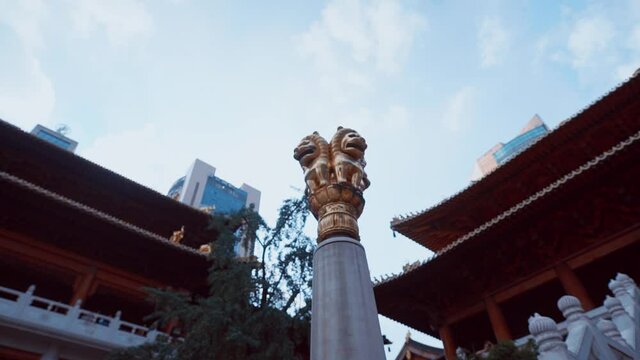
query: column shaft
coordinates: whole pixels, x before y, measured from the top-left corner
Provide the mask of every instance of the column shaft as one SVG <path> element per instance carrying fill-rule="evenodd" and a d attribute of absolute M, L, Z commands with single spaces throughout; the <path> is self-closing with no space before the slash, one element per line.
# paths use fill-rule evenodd
<path fill-rule="evenodd" d="M 74 305 L 79 300 L 85 301 L 88 296 L 91 295 L 91 291 L 94 284 L 96 272 L 97 271 L 95 267 L 92 267 L 89 271 L 79 276 L 74 285 L 73 294 L 69 304 Z"/>
<path fill-rule="evenodd" d="M 457 348 L 455 343 L 451 329 L 449 325 L 443 325 L 439 330 L 440 337 L 444 345 L 444 349 L 445 355 L 446 360 L 457 360 L 456 349 Z"/>
<path fill-rule="evenodd" d="M 501 309 L 495 301 L 492 296 L 487 296 L 484 300 L 487 312 L 494 332 L 495 336 L 498 341 L 502 341 L 511 340 L 512 338 L 510 331 Z"/>
<path fill-rule="evenodd" d="M 555 266 L 555 271 L 563 287 L 568 294 L 577 297 L 580 301 L 584 309 L 588 311 L 596 307 L 589 296 L 583 284 L 572 269 L 564 261 Z"/>
<path fill-rule="evenodd" d="M 385 360 L 385 355 L 373 290 L 364 249 L 358 241 L 347 237 L 338 236 L 322 241 L 314 253 L 312 314 L 311 331 L 311 360 Z"/>

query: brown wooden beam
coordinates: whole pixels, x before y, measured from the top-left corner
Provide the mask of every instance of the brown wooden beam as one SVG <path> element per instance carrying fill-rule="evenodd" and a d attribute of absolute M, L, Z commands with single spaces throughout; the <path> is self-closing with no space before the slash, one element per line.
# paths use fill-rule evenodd
<path fill-rule="evenodd" d="M 501 309 L 500 308 L 492 296 L 487 296 L 484 300 L 485 305 L 495 336 L 498 341 L 502 341 L 511 340 L 512 338 L 510 331 Z"/>
<path fill-rule="evenodd" d="M 586 249 L 579 254 L 565 261 L 568 266 L 573 269 L 586 265 L 613 252 L 625 247 L 629 246 L 640 240 L 640 226 L 634 226 L 626 230 L 605 238 L 598 242 L 598 245 Z M 499 303 L 504 302 L 513 297 L 524 293 L 559 277 L 556 268 L 552 267 L 527 277 L 518 283 L 505 286 L 492 294 L 494 300 Z M 482 301 L 474 305 L 463 308 L 452 307 L 445 317 L 447 323 L 456 323 L 485 310 L 485 305 Z M 573 296 L 580 297 L 572 294 Z"/>
<path fill-rule="evenodd" d="M 36 353 L 26 351 L 15 348 L 6 347 L 4 346 L 0 346 L 0 359 L 17 360 L 41 360 L 41 355 Z"/>
<path fill-rule="evenodd" d="M 65 250 L 32 239 L 23 235 L 0 229 L 0 255 L 9 256 L 19 259 L 29 266 L 36 268 L 54 269 L 65 273 L 83 276 L 85 272 L 78 272 L 78 269 L 86 269 L 97 268 L 92 286 L 88 289 L 89 293 L 98 286 L 106 286 L 137 297 L 143 298 L 147 295 L 141 287 L 164 287 L 161 282 L 135 274 L 102 262 L 87 258 Z"/>

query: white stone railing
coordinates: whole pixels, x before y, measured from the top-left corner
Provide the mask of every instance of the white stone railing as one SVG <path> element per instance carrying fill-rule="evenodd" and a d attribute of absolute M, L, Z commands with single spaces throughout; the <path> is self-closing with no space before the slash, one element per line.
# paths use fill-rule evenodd
<path fill-rule="evenodd" d="M 543 360 L 589 360 L 594 359 L 605 360 L 640 359 L 640 290 L 629 276 L 622 274 L 618 274 L 615 279 L 610 280 L 609 287 L 614 296 L 607 296 L 602 306 L 587 313 L 583 309 L 578 299 L 568 295 L 561 297 L 558 301 L 558 307 L 566 320 L 559 325 L 551 318 L 535 314 L 529 319 L 529 330 L 538 347 L 539 352 L 538 359 Z M 515 342 L 522 343 L 524 339 Z"/>
<path fill-rule="evenodd" d="M 108 350 L 123 347 L 134 346 L 153 341 L 162 333 L 154 329 L 150 329 L 145 327 L 121 320 L 121 314 L 119 310 L 114 317 L 102 315 L 82 309 L 80 300 L 73 306 L 43 298 L 34 295 L 35 285 L 31 285 L 26 292 L 23 292 L 0 286 L 0 322 L 7 326 L 13 326 L 23 329 L 29 329 L 54 335 L 59 338 L 66 338 L 80 340 L 84 343 L 93 343 L 96 347 Z"/>

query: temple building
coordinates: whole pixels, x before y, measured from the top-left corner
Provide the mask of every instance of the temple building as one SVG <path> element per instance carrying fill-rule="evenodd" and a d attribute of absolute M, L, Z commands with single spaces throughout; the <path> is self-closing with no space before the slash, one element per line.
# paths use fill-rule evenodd
<path fill-rule="evenodd" d="M 443 349 L 434 347 L 427 345 L 423 344 L 412 339 L 409 331 L 405 337 L 405 341 L 397 356 L 396 355 L 395 360 L 439 360 L 444 359 Z"/>
<path fill-rule="evenodd" d="M 529 334 L 528 319 L 534 312 L 561 319 L 556 301 L 566 294 L 576 297 L 587 312 L 600 304 L 608 292 L 607 284 L 619 271 L 640 280 L 640 268 L 637 263 L 640 252 L 640 105 L 640 74 L 634 76 L 551 131 L 544 134 L 515 156 L 509 157 L 492 171 L 457 194 L 428 209 L 392 220 L 391 228 L 436 253 L 430 259 L 410 265 L 403 272 L 378 281 L 374 288 L 379 313 L 443 341 L 447 360 L 455 359 L 458 346 L 473 351 L 483 349 L 488 342 L 519 339 Z"/>
<path fill-rule="evenodd" d="M 141 344 L 173 332 L 171 328 L 153 329 L 146 326 L 143 318 L 152 311 L 144 287 L 168 287 L 206 294 L 207 258 L 197 250 L 217 237 L 208 227 L 209 214 L 169 198 L 89 161 L 40 137 L 29 134 L 10 124 L 0 120 L 0 359 L 98 359 L 114 348 Z"/>

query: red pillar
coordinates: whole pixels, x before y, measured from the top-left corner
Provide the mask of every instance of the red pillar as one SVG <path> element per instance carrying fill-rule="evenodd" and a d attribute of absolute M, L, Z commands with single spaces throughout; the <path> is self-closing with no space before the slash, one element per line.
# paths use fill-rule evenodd
<path fill-rule="evenodd" d="M 451 329 L 449 325 L 443 325 L 439 330 L 440 337 L 444 345 L 444 349 L 445 355 L 446 360 L 457 360 L 456 350 L 456 346 Z"/>
<path fill-rule="evenodd" d="M 596 307 L 589 296 L 584 286 L 573 270 L 564 261 L 555 266 L 555 271 L 563 287 L 568 294 L 577 297 L 580 301 L 584 309 L 588 311 Z"/>
<path fill-rule="evenodd" d="M 91 295 L 94 290 L 96 272 L 97 272 L 96 268 L 92 266 L 89 271 L 85 273 L 78 276 L 74 285 L 72 297 L 69 304 L 74 305 L 79 300 L 85 301 L 87 297 Z"/>
<path fill-rule="evenodd" d="M 177 318 L 172 318 L 161 330 L 167 334 L 171 336 L 174 328 L 178 327 L 179 323 Z"/>
<path fill-rule="evenodd" d="M 506 321 L 502 312 L 499 306 L 491 296 L 487 296 L 484 300 L 487 312 L 494 332 L 495 336 L 498 341 L 502 341 L 511 340 L 512 338 L 511 334 Z"/>

